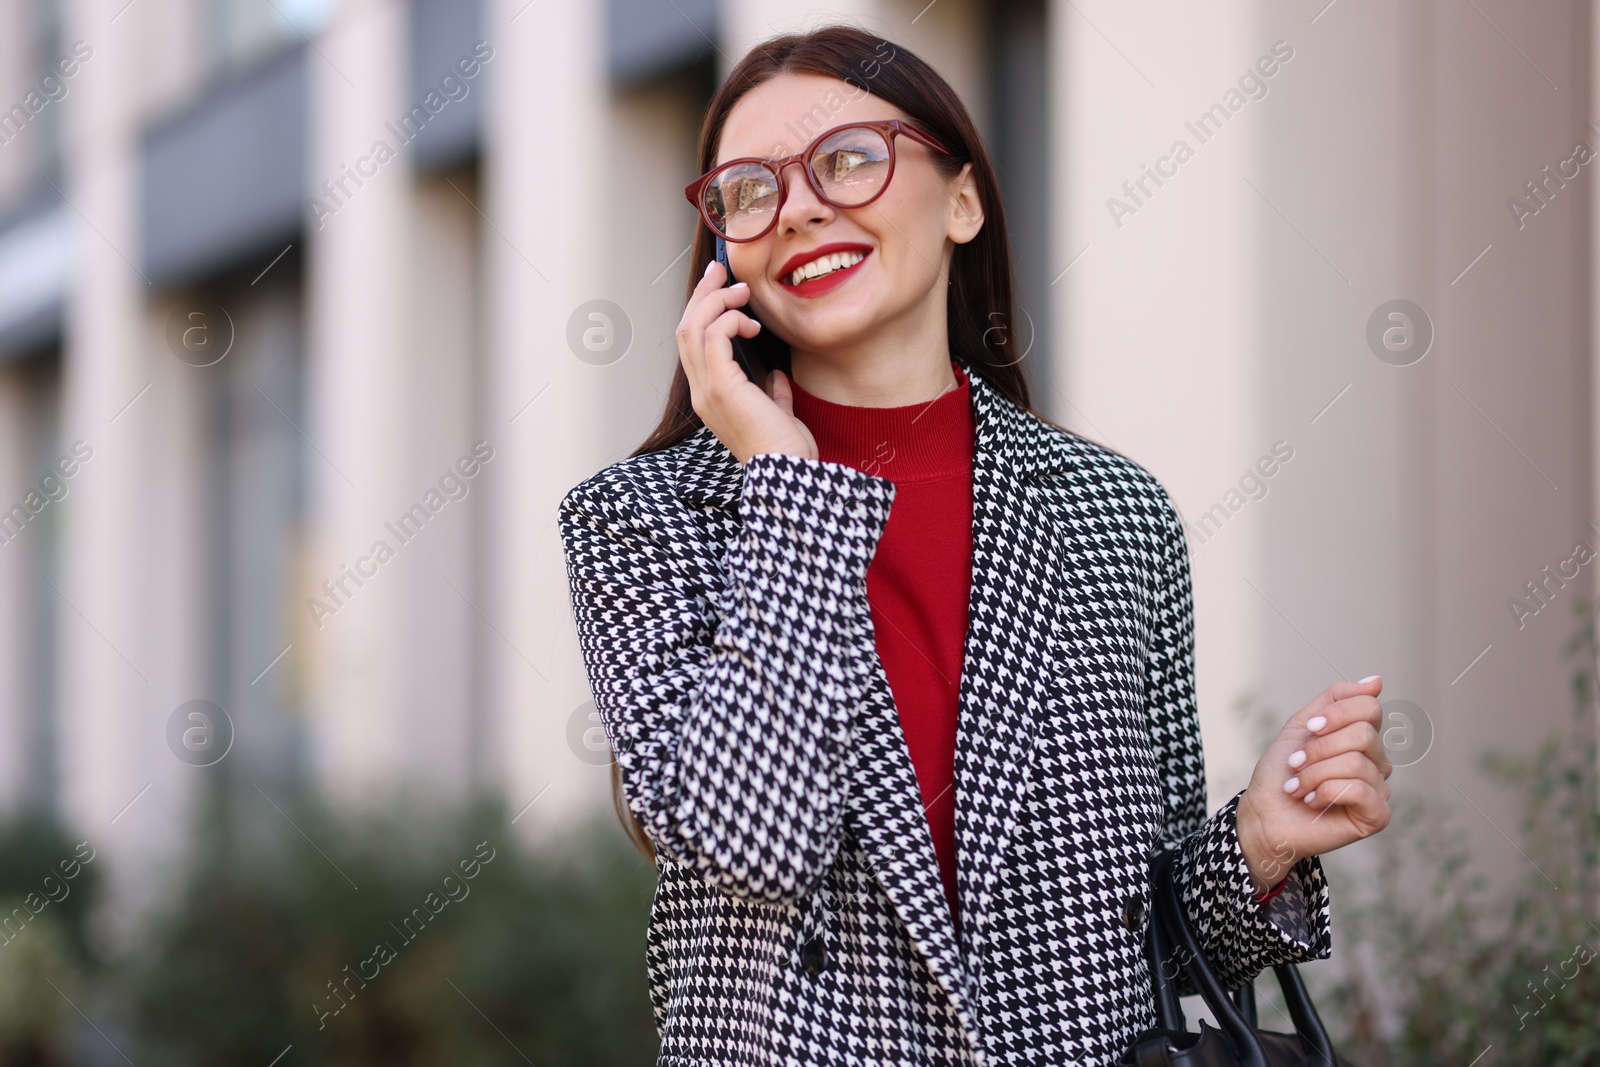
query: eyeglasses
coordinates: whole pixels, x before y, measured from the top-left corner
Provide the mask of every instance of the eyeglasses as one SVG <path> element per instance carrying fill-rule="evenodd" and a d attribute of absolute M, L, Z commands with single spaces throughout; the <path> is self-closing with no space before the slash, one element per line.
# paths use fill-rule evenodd
<path fill-rule="evenodd" d="M 686 186 L 685 195 L 714 233 L 733 243 L 758 240 L 772 228 L 788 192 L 783 170 L 791 163 L 802 162 L 808 182 L 821 200 L 840 208 L 864 207 L 884 192 L 895 170 L 895 136 L 902 133 L 943 155 L 955 155 L 933 137 L 897 119 L 844 124 L 823 132 L 802 151 L 774 162 L 746 156 L 722 164 Z"/>

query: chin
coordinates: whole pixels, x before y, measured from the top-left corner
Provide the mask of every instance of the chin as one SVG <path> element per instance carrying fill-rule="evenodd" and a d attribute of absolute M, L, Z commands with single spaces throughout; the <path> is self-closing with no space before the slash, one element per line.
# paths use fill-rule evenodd
<path fill-rule="evenodd" d="M 821 350 L 846 344 L 872 333 L 879 326 L 881 316 L 861 307 L 837 307 L 803 312 L 797 316 L 796 328 L 787 333 L 796 339 L 793 343 L 798 347 L 813 350 Z"/>
<path fill-rule="evenodd" d="M 821 329 L 812 326 L 806 329 L 795 333 L 796 340 L 792 343 L 793 347 L 815 352 L 825 352 L 845 347 L 857 339 L 870 334 L 870 329 L 833 329 L 829 328 Z"/>

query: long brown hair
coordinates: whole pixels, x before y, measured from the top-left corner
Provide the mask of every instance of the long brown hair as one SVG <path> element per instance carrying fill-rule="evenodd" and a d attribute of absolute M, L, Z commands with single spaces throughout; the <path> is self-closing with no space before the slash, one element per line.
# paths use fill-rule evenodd
<path fill-rule="evenodd" d="M 710 101 L 698 141 L 698 173 L 713 167 L 727 116 L 740 98 L 758 85 L 780 74 L 803 73 L 834 77 L 900 108 L 914 124 L 953 150 L 951 156 L 930 155 L 943 176 L 952 177 L 970 160 L 985 221 L 975 239 L 954 248 L 947 304 L 948 341 L 951 352 L 994 389 L 1024 409 L 1032 411 L 1028 385 L 1014 339 L 1014 268 L 996 172 L 976 127 L 958 94 L 934 69 L 908 49 L 851 26 L 835 25 L 809 32 L 775 37 L 755 47 L 734 67 Z M 691 406 L 688 380 L 681 364 L 675 369 L 661 421 L 632 455 L 648 454 L 675 445 L 697 432 L 703 424 Z M 692 257 L 685 284 L 686 304 L 714 255 L 715 236 L 697 216 Z M 613 802 L 629 838 L 648 856 L 655 857 L 651 843 L 627 804 L 617 763 L 612 763 Z"/>

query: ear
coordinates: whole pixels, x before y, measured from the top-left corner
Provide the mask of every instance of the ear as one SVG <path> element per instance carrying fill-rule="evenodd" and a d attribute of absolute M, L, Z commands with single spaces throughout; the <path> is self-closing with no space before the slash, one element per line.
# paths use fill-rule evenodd
<path fill-rule="evenodd" d="M 973 163 L 968 160 L 959 173 L 948 179 L 949 215 L 947 222 L 947 236 L 957 244 L 964 244 L 972 240 L 982 228 L 984 216 L 976 181 L 972 176 Z"/>

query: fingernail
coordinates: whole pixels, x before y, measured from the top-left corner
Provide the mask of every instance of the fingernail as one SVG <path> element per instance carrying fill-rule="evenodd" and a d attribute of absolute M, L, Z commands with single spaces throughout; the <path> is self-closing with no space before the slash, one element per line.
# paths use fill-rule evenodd
<path fill-rule="evenodd" d="M 1299 768 L 1306 760 L 1306 754 L 1304 750 L 1297 750 L 1288 757 L 1288 765 L 1292 768 Z"/>
<path fill-rule="evenodd" d="M 716 262 L 715 258 L 707 262 L 703 277 L 709 276 L 712 267 Z"/>
<path fill-rule="evenodd" d="M 1283 788 L 1286 793 L 1291 793 L 1299 786 L 1299 780 L 1297 776 L 1289 779 L 1285 782 Z"/>
<path fill-rule="evenodd" d="M 1305 795 L 1304 800 L 1308 804 L 1313 802 L 1317 792 L 1313 790 Z"/>
<path fill-rule="evenodd" d="M 1313 732 L 1319 731 L 1325 726 L 1327 721 L 1325 716 L 1318 715 L 1307 721 L 1307 728 Z"/>
<path fill-rule="evenodd" d="M 748 288 L 747 283 L 739 281 L 728 287 L 729 289 Z"/>
<path fill-rule="evenodd" d="M 1381 676 L 1375 674 L 1359 680 L 1357 684 L 1364 684 L 1370 682 L 1379 678 Z"/>

